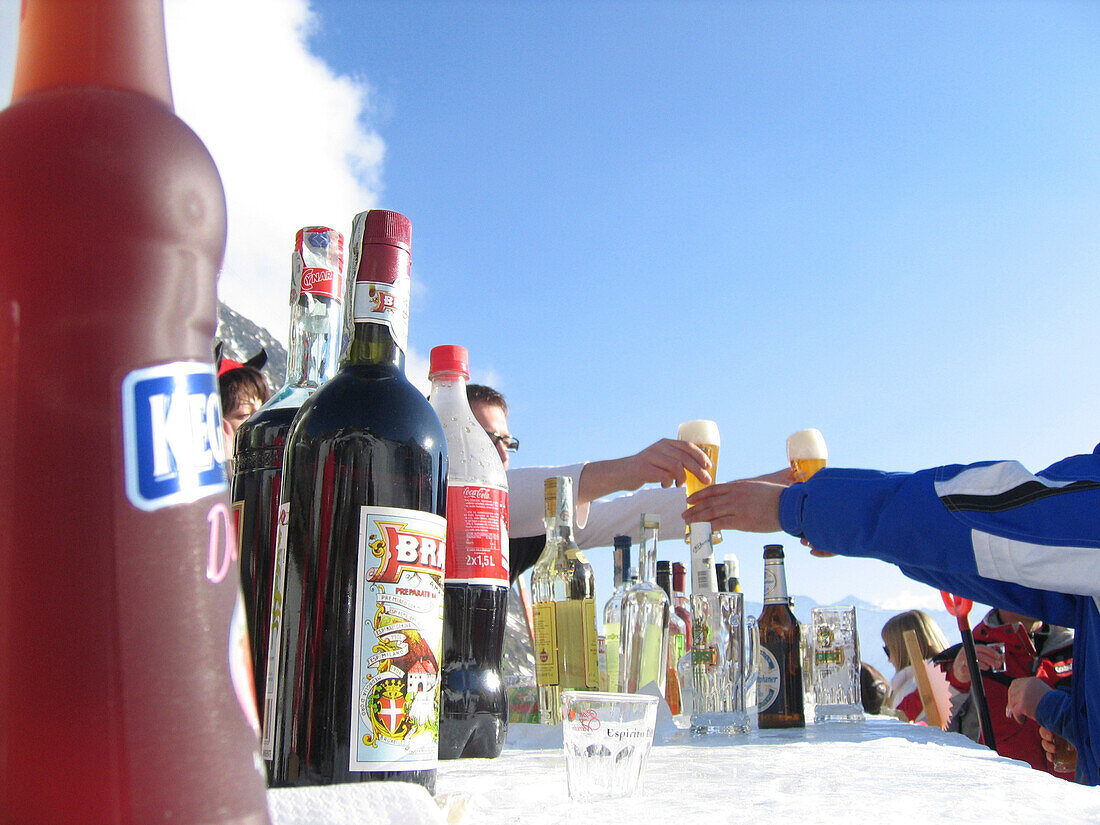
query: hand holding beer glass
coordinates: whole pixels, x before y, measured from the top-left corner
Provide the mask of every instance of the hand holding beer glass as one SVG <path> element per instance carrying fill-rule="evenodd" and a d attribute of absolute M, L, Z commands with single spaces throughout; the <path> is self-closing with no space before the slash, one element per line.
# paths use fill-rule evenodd
<path fill-rule="evenodd" d="M 712 531 L 709 523 L 698 522 L 687 525 L 685 539 L 691 545 L 693 593 L 717 592 L 717 581 L 714 568 L 713 545 L 721 540 L 720 532 Z M 682 423 L 678 429 L 678 439 L 696 444 L 711 461 L 710 475 L 713 480 L 716 476 L 720 445 L 720 437 L 717 423 L 709 420 L 697 420 Z M 686 474 L 686 490 L 689 497 L 707 486 L 688 470 Z"/>
<path fill-rule="evenodd" d="M 828 453 L 824 438 L 819 430 L 811 428 L 796 432 L 787 439 L 787 452 L 792 476 L 796 482 L 804 482 L 827 465 Z M 836 554 L 816 550 L 811 547 L 811 554 L 821 557 L 829 557 Z M 809 545 L 804 539 L 803 543 Z"/>

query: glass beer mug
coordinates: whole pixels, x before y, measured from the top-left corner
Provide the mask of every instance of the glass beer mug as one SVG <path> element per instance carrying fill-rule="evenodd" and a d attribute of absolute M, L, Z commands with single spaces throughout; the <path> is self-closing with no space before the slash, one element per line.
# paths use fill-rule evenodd
<path fill-rule="evenodd" d="M 696 735 L 745 733 L 749 732 L 746 693 L 755 678 L 759 636 L 754 617 L 745 618 L 743 593 L 710 593 L 691 596 L 691 606 L 693 619 L 691 660 L 692 684 L 691 732 Z"/>

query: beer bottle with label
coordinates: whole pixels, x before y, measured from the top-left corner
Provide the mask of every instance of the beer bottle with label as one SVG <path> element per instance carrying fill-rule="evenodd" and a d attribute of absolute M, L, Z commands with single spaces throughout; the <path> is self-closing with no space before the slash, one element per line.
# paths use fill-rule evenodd
<path fill-rule="evenodd" d="M 269 655 L 268 642 L 283 453 L 291 423 L 302 403 L 336 371 L 341 339 L 344 273 L 344 235 L 326 227 L 313 226 L 300 229 L 296 235 L 292 259 L 289 342 L 286 378 L 282 387 L 254 414 L 237 429 L 231 499 L 238 532 L 242 591 L 252 653 L 252 664 L 257 698 L 266 696 L 266 663 Z M 263 737 L 265 757 L 270 758 L 270 736 Z M 276 604 L 277 621 L 282 605 Z M 260 708 L 262 718 L 269 709 Z"/>
<path fill-rule="evenodd" d="M 591 566 L 576 544 L 573 535 L 573 498 L 571 477 L 546 478 L 544 490 L 546 510 L 546 544 L 532 572 L 533 623 L 536 682 L 538 686 L 540 723 L 545 724 L 560 724 L 560 692 L 565 689 L 596 690 L 599 682 L 593 575 Z"/>
<path fill-rule="evenodd" d="M 287 508 L 286 546 L 275 574 L 283 605 L 282 626 L 272 629 L 272 643 L 278 651 L 277 674 L 270 781 L 273 786 L 301 786 L 380 780 L 410 781 L 434 789 L 438 752 L 440 657 L 442 632 L 447 452 L 443 429 L 428 401 L 404 376 L 408 323 L 411 226 L 405 215 L 374 209 L 355 216 L 349 248 L 348 276 L 356 279 L 347 313 L 353 325 L 338 373 L 305 401 L 291 428 L 284 457 L 281 506 Z"/>
<path fill-rule="evenodd" d="M 256 770 L 258 726 L 230 513 L 217 381 L 211 360 L 216 311 L 216 281 L 226 242 L 226 206 L 218 170 L 202 142 L 173 111 L 161 0 L 32 0 L 21 4 L 12 104 L 0 113 L 0 591 L 0 819 L 21 823 L 267 823 L 263 773 Z"/>
<path fill-rule="evenodd" d="M 788 602 L 782 545 L 770 544 L 764 547 L 764 606 L 758 621 L 760 637 L 760 666 L 757 684 L 758 724 L 761 729 L 774 728 L 804 727 L 802 660 L 800 649 L 800 628 Z"/>
<path fill-rule="evenodd" d="M 500 456 L 490 438 L 474 416 L 465 392 L 470 370 L 465 346 L 436 346 L 430 353 L 431 404 L 442 424 L 448 447 L 447 557 L 446 562 L 443 642 L 442 701 L 439 725 L 440 759 L 499 756 L 506 739 L 508 711 L 501 665 L 503 650 L 509 581 L 507 477 Z"/>

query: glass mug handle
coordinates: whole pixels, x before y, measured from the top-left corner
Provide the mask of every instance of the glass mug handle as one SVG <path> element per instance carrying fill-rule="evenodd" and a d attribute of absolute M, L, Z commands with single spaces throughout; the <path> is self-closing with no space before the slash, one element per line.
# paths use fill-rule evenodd
<path fill-rule="evenodd" d="M 747 669 L 744 682 L 746 692 L 755 685 L 759 672 L 759 656 L 760 636 L 756 618 L 751 616 L 746 618 L 745 631 L 748 637 L 748 653 L 746 657 Z"/>

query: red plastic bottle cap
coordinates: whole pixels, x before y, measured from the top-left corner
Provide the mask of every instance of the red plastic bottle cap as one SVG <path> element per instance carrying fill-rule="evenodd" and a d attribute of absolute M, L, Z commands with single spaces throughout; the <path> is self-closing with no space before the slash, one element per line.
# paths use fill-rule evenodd
<path fill-rule="evenodd" d="M 411 254 L 411 237 L 412 233 L 411 222 L 405 215 L 393 211 L 383 210 L 370 210 L 364 222 L 363 244 L 387 244 L 399 247 Z"/>
<path fill-rule="evenodd" d="M 464 378 L 469 379 L 468 362 L 468 350 L 462 345 L 441 345 L 433 348 L 430 353 L 430 359 L 429 380 L 433 379 L 437 373 L 450 372 L 460 373 Z"/>

